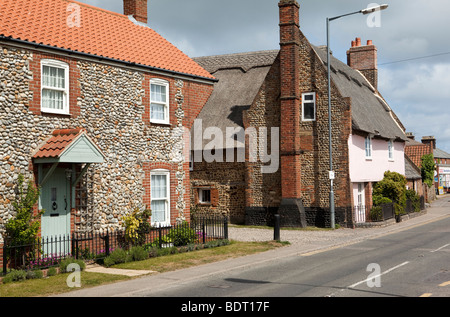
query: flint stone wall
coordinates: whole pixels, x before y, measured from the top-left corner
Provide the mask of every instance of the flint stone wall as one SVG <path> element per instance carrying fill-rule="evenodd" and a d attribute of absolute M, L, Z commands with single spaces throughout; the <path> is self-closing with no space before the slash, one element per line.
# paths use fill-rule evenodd
<path fill-rule="evenodd" d="M 185 199 L 189 192 L 189 178 L 186 179 L 183 133 L 182 125 L 185 114 L 184 95 L 185 91 L 183 81 L 164 78 L 170 82 L 170 107 L 174 118 L 171 126 L 151 125 L 142 118 L 148 117 L 149 105 L 144 105 L 146 76 L 141 72 L 84 61 L 71 61 L 71 66 L 76 65 L 76 71 L 79 75 L 74 91 L 79 91 L 75 104 L 71 101 L 70 105 L 72 115 L 67 116 L 38 114 L 33 110 L 36 106 L 33 94 L 33 82 L 36 71 L 32 72 L 32 66 L 37 63 L 39 53 L 3 46 L 0 50 L 0 243 L 4 232 L 4 224 L 14 215 L 11 203 L 15 196 L 14 188 L 19 174 L 23 174 L 26 179 L 33 179 L 35 175 L 31 158 L 33 154 L 55 129 L 63 129 L 81 127 L 86 129 L 89 135 L 105 155 L 105 163 L 91 165 L 86 177 L 93 183 L 93 226 L 96 230 L 121 226 L 121 218 L 136 207 L 143 209 L 149 202 L 150 191 L 144 187 L 145 163 L 166 162 L 176 170 L 170 178 L 175 187 L 176 199 L 171 199 L 175 208 L 171 210 L 177 219 L 184 219 L 187 206 Z M 74 87 L 71 81 L 71 94 Z"/>

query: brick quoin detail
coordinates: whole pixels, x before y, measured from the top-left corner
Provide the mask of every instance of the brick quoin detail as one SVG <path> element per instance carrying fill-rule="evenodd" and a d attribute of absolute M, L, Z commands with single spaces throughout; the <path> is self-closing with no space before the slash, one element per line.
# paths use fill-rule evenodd
<path fill-rule="evenodd" d="M 145 173 L 145 176 L 143 180 L 143 186 L 145 190 L 145 194 L 143 200 L 143 202 L 150 210 L 151 206 L 151 172 L 155 170 L 168 170 L 170 173 L 170 220 L 171 224 L 175 224 L 179 215 L 177 208 L 178 194 L 176 189 L 178 185 L 177 172 L 178 174 L 178 163 L 156 162 L 147 162 L 143 164 L 143 169 Z M 183 185 L 185 189 L 185 193 L 183 197 L 186 204 L 186 207 L 184 211 L 184 215 L 186 220 L 190 221 L 190 202 L 190 181 L 189 177 L 185 177 L 183 181 Z M 190 175 L 189 174 L 189 163 L 185 163 L 183 166 L 183 170 L 186 176 Z"/>
<path fill-rule="evenodd" d="M 280 53 L 281 91 L 281 143 L 280 147 L 281 153 L 281 158 L 282 198 L 301 198 L 301 175 L 300 154 L 299 150 L 300 144 L 300 120 L 301 116 L 300 107 L 300 90 L 299 53 L 298 49 L 300 42 L 299 15 L 299 4 L 294 0 L 283 0 L 279 2 L 280 16 L 280 44 L 281 48 Z"/>

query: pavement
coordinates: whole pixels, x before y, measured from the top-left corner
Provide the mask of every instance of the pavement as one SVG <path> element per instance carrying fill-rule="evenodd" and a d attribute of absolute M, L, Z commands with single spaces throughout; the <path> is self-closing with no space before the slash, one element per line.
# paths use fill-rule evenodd
<path fill-rule="evenodd" d="M 225 272 L 231 270 L 242 269 L 266 262 L 275 261 L 281 258 L 296 256 L 308 256 L 360 242 L 366 240 L 406 230 L 418 226 L 450 217 L 450 193 L 438 197 L 425 211 L 414 217 L 407 218 L 399 223 L 391 222 L 383 226 L 377 227 L 349 229 L 345 228 L 327 231 L 281 230 L 281 240 L 290 242 L 289 246 L 261 253 L 183 269 L 171 272 L 161 273 L 146 271 L 120 270 L 95 266 L 86 267 L 86 271 L 92 271 L 109 274 L 121 274 L 140 277 L 122 282 L 91 288 L 82 289 L 59 295 L 59 297 L 118 297 L 139 296 L 149 291 L 156 292 L 161 289 L 207 276 Z M 246 228 L 238 228 L 230 227 L 229 237 L 233 240 L 244 241 L 268 241 L 273 240 L 273 230 Z"/>

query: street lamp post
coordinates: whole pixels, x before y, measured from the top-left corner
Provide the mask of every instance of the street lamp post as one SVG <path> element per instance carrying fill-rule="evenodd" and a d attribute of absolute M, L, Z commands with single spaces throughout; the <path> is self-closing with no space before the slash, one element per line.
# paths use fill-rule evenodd
<path fill-rule="evenodd" d="M 330 62 L 331 58 L 330 49 L 330 22 L 337 19 L 347 16 L 358 14 L 362 14 L 366 15 L 374 12 L 384 10 L 388 8 L 388 4 L 384 4 L 379 6 L 371 7 L 358 11 L 326 19 L 327 45 L 327 66 L 328 88 L 328 97 L 329 131 L 329 169 L 330 189 L 329 198 L 330 202 L 331 224 L 331 228 L 335 230 L 335 214 L 334 191 L 333 184 L 335 176 L 333 169 L 332 148 L 332 134 L 331 93 L 331 67 Z"/>

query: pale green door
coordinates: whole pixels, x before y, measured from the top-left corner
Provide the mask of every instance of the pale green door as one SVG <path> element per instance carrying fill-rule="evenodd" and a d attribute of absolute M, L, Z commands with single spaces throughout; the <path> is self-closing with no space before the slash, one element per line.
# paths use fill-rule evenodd
<path fill-rule="evenodd" d="M 41 226 L 41 235 L 43 238 L 48 237 L 56 237 L 65 236 L 70 234 L 70 187 L 69 182 L 66 178 L 65 168 L 57 168 L 43 186 L 41 190 L 41 205 L 45 212 L 42 217 Z M 44 174 L 49 171 L 44 169 Z"/>

